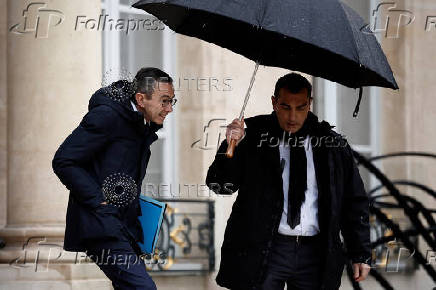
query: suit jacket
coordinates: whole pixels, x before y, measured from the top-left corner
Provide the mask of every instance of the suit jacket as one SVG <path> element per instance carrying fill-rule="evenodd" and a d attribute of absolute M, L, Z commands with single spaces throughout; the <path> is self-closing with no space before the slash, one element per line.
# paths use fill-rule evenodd
<path fill-rule="evenodd" d="M 218 194 L 230 194 L 239 190 L 228 221 L 221 250 L 221 264 L 216 280 L 221 287 L 242 289 L 256 289 L 262 284 L 273 237 L 277 232 L 283 208 L 283 191 L 278 140 L 274 134 L 274 128 L 278 127 L 277 118 L 274 113 L 270 115 L 262 115 L 246 119 L 246 135 L 236 148 L 234 157 L 228 160 L 224 154 L 227 148 L 227 141 L 222 143 L 208 172 L 206 182 L 210 188 Z M 352 155 L 352 150 L 343 138 L 332 130 L 327 122 L 318 123 L 314 134 L 319 138 L 314 138 L 312 144 L 318 188 L 318 218 L 323 245 L 324 259 L 328 264 L 323 270 L 322 289 L 338 289 L 347 254 L 354 262 L 368 262 L 370 256 L 369 215 L 369 201 Z M 339 234 L 341 232 L 347 247 L 345 254 Z"/>
<path fill-rule="evenodd" d="M 139 195 L 151 152 L 149 147 L 157 138 L 155 131 L 162 127 L 153 123 L 149 126 L 145 125 L 142 113 L 133 111 L 127 98 L 124 103 L 107 94 L 117 89 L 123 91 L 123 85 L 120 81 L 98 91 L 91 97 L 89 104 L 89 111 L 83 118 L 79 125 L 65 140 L 60 146 L 55 155 L 52 164 L 54 171 L 61 181 L 70 191 L 66 219 L 64 249 L 70 251 L 84 251 L 90 248 L 108 248 L 119 247 L 127 241 L 135 245 L 137 241 L 142 241 L 142 231 L 137 218 L 141 213 L 138 197 L 125 207 L 116 207 L 112 205 L 100 205 L 103 201 L 102 184 L 107 177 L 119 173 L 129 176 L 135 181 Z"/>

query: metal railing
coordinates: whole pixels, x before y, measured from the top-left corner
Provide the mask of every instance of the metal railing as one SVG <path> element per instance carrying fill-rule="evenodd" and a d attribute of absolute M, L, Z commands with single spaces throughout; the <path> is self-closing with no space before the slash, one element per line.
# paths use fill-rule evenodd
<path fill-rule="evenodd" d="M 163 273 L 167 272 L 178 273 L 203 273 L 215 270 L 214 226 L 215 219 L 214 200 L 167 199 L 158 199 L 167 204 L 167 209 L 165 213 L 159 238 L 157 243 L 155 255 L 159 256 L 163 263 L 147 264 L 147 269 L 152 272 L 156 272 Z M 149 259 L 157 261 L 160 259 Z"/>
<path fill-rule="evenodd" d="M 436 154 L 421 152 L 400 152 L 378 156 L 367 159 L 355 151 L 353 151 L 355 157 L 359 165 L 361 165 L 377 178 L 381 185 L 371 189 L 368 193 L 370 198 L 371 230 L 374 234 L 372 236 L 373 260 L 370 275 L 374 277 L 384 289 L 395 289 L 384 277 L 378 269 L 383 268 L 388 269 L 389 263 L 379 249 L 383 248 L 397 251 L 403 247 L 409 251 L 410 262 L 406 263 L 400 264 L 398 259 L 394 270 L 413 271 L 419 264 L 433 280 L 436 284 L 436 272 L 433 266 L 428 261 L 423 253 L 418 248 L 418 237 L 421 237 L 423 241 L 427 244 L 429 251 L 436 251 L 436 224 L 433 216 L 436 212 L 436 208 L 430 208 L 435 203 L 428 205 L 424 205 L 415 198 L 403 193 L 398 189 L 398 185 L 408 186 L 421 191 L 436 200 L 436 192 L 427 186 L 414 181 L 406 180 L 391 180 L 372 163 L 377 160 L 399 157 L 422 157 L 436 159 Z M 407 229 L 402 229 L 396 220 L 386 213 L 393 210 L 402 210 L 411 227 Z M 351 262 L 347 263 L 347 273 L 354 289 L 361 289 L 358 283 L 354 281 Z M 392 198 L 396 202 L 385 201 L 387 198 Z M 387 193 L 378 193 L 383 189 L 387 190 Z M 380 258 L 385 260 L 380 262 Z M 422 221 L 425 220 L 426 226 Z"/>

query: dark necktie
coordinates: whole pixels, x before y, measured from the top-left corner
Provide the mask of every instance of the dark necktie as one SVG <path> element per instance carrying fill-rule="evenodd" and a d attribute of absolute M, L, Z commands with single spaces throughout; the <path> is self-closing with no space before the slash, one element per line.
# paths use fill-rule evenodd
<path fill-rule="evenodd" d="M 305 194 L 307 187 L 307 163 L 304 141 L 305 136 L 293 136 L 289 139 L 290 159 L 289 190 L 288 191 L 288 209 L 287 222 L 292 229 L 293 229 L 300 224 L 301 206 L 305 199 Z"/>

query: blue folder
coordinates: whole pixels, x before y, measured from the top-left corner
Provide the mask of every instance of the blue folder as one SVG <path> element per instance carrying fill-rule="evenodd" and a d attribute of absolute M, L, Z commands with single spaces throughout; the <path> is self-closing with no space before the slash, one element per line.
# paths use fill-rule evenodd
<path fill-rule="evenodd" d="M 143 233 L 143 243 L 138 242 L 138 244 L 141 249 L 143 253 L 149 254 L 153 254 L 155 249 L 156 244 L 158 240 L 160 230 L 163 218 L 166 208 L 166 204 L 146 196 L 140 195 L 139 199 L 142 215 L 138 217 L 142 227 Z"/>

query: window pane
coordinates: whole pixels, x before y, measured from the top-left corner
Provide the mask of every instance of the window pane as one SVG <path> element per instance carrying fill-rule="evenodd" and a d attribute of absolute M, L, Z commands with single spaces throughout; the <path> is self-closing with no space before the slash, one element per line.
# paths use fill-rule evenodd
<path fill-rule="evenodd" d="M 358 169 L 366 190 L 367 191 L 371 190 L 371 173 L 363 166 L 359 166 Z M 371 156 L 371 154 L 366 154 L 360 153 L 366 158 L 370 158 Z"/>
<path fill-rule="evenodd" d="M 120 4 L 128 5 L 130 6 L 137 2 L 138 1 L 140 0 L 120 0 Z"/>
<path fill-rule="evenodd" d="M 154 30 L 157 25 L 144 25 L 144 23 L 150 24 L 154 17 L 147 15 L 143 15 L 120 13 L 120 19 L 131 19 L 137 20 L 136 23 L 140 23 L 134 31 L 129 31 L 128 33 L 124 31 L 117 32 L 120 36 L 120 65 L 122 70 L 126 70 L 135 75 L 138 70 L 142 67 L 146 67 L 150 66 L 162 68 L 162 57 L 163 59 L 162 50 L 162 30 Z M 143 20 L 149 20 L 146 22 Z"/>
<path fill-rule="evenodd" d="M 150 148 L 151 152 L 151 155 L 147 169 L 146 175 L 143 181 L 141 193 L 153 197 L 157 197 L 159 190 L 164 190 L 168 191 L 166 187 L 159 188 L 162 182 L 162 175 L 163 153 L 163 139 L 159 139 L 153 143 Z M 168 192 L 162 192 L 162 194 L 168 194 Z"/>
<path fill-rule="evenodd" d="M 364 93 L 362 97 L 358 118 L 353 118 L 353 113 L 358 97 L 358 90 L 348 88 L 338 84 L 337 91 L 337 123 L 339 131 L 346 136 L 348 141 L 353 144 L 366 145 L 370 145 L 370 120 L 371 116 L 370 111 L 369 89 L 364 89 Z"/>
<path fill-rule="evenodd" d="M 363 18 L 366 23 L 369 23 L 370 9 L 370 0 L 342 0 L 342 2 L 343 2 L 352 8 Z"/>

